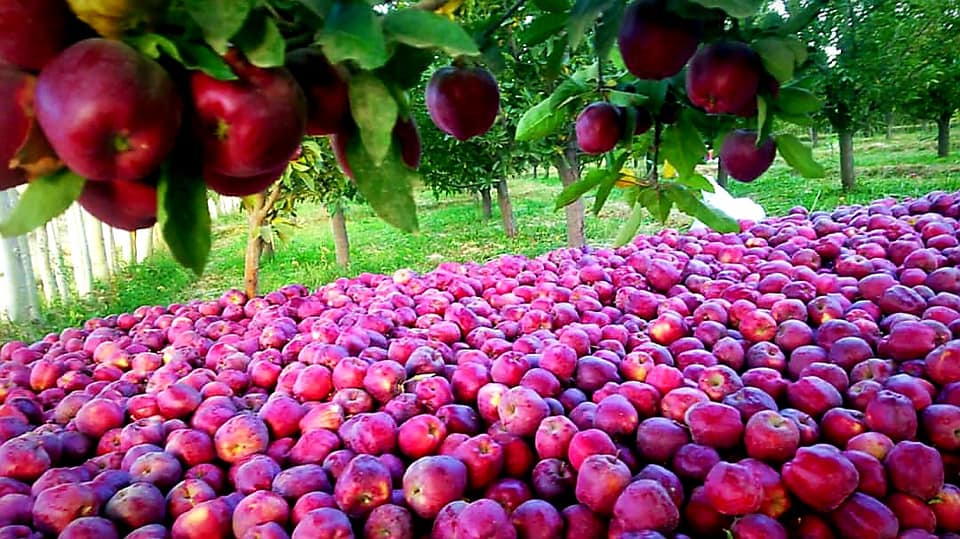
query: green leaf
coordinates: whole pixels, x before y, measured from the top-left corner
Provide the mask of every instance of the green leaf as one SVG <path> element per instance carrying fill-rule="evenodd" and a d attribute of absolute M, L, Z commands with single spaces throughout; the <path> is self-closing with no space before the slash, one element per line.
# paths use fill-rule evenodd
<path fill-rule="evenodd" d="M 677 122 L 665 129 L 662 138 L 661 150 L 664 156 L 678 172 L 681 179 L 694 173 L 696 165 L 701 162 L 707 151 L 702 136 L 690 120 L 688 114 L 684 113 Z"/>
<path fill-rule="evenodd" d="M 814 160 L 811 149 L 803 144 L 795 135 L 789 134 L 780 134 L 776 136 L 776 142 L 779 153 L 787 163 L 803 177 L 812 179 L 825 177 L 825 171 L 823 167 Z"/>
<path fill-rule="evenodd" d="M 667 195 L 682 212 L 699 220 L 714 231 L 723 233 L 740 231 L 738 222 L 733 218 L 721 210 L 706 203 L 696 196 L 696 194 L 684 186 L 676 183 L 671 183 L 663 185 Z"/>
<path fill-rule="evenodd" d="M 594 46 L 595 54 L 600 58 L 607 58 L 616 41 L 625 6 L 623 2 L 616 1 L 608 5 L 602 12 L 594 33 Z"/>
<path fill-rule="evenodd" d="M 254 0 L 184 0 L 184 5 L 188 13 L 201 28 L 205 38 L 214 50 L 220 54 L 224 54 L 227 50 L 230 40 L 242 27 L 249 13 L 254 5 Z"/>
<path fill-rule="evenodd" d="M 410 89 L 420 84 L 423 72 L 434 62 L 434 53 L 429 49 L 417 48 L 402 44 L 398 44 L 388 62 L 375 72 L 384 80 L 394 83 L 398 87 L 405 90 Z"/>
<path fill-rule="evenodd" d="M 813 92 L 805 89 L 793 86 L 790 86 L 781 88 L 779 95 L 773 104 L 779 110 L 791 115 L 803 115 L 815 113 L 820 110 L 822 103 Z"/>
<path fill-rule="evenodd" d="M 45 224 L 65 211 L 79 198 L 86 180 L 65 168 L 57 172 L 30 181 L 20 197 L 16 206 L 6 221 L 0 224 L 0 235 L 7 238 L 23 235 Z"/>
<path fill-rule="evenodd" d="M 614 242 L 614 247 L 620 247 L 629 243 L 635 236 L 642 222 L 643 212 L 644 206 L 640 204 L 635 204 L 629 217 L 623 224 L 619 230 Z"/>
<path fill-rule="evenodd" d="M 793 47 L 788 43 L 791 39 L 783 37 L 764 37 L 754 42 L 752 46 L 760 56 L 767 72 L 780 82 L 786 82 L 793 78 L 795 68 L 798 64 Z"/>
<path fill-rule="evenodd" d="M 314 14 L 321 17 L 325 15 L 331 6 L 332 0 L 299 0 L 299 2 Z"/>
<path fill-rule="evenodd" d="M 543 11 L 555 13 L 564 13 L 564 14 L 570 10 L 570 4 L 569 0 L 533 0 L 534 5 Z"/>
<path fill-rule="evenodd" d="M 591 87 L 584 82 L 576 78 L 571 77 L 559 84 L 549 98 L 552 108 L 559 108 L 565 105 L 572 99 L 580 96 L 592 91 Z"/>
<path fill-rule="evenodd" d="M 362 69 L 374 69 L 384 65 L 388 59 L 385 40 L 380 22 L 369 6 L 361 2 L 336 2 L 328 15 L 323 28 L 317 36 L 317 42 L 321 45 L 328 60 L 333 64 L 353 59 Z"/>
<path fill-rule="evenodd" d="M 416 232 L 418 228 L 415 202 L 413 196 L 413 183 L 419 176 L 402 162 L 399 148 L 395 145 L 391 147 L 387 157 L 380 166 L 374 164 L 360 142 L 354 137 L 346 147 L 347 159 L 354 174 L 354 180 L 360 193 L 373 209 L 378 216 L 388 223 L 407 232 Z"/>
<path fill-rule="evenodd" d="M 614 173 L 606 169 L 593 169 L 582 179 L 572 184 L 565 187 L 557 197 L 556 201 L 555 210 L 558 210 L 573 203 L 585 194 L 599 185 L 609 178 Z"/>
<path fill-rule="evenodd" d="M 480 53 L 475 42 L 460 25 L 441 15 L 418 9 L 403 9 L 391 11 L 383 18 L 383 29 L 397 41 L 417 48 L 437 48 L 452 56 L 468 55 L 472 56 Z"/>
<path fill-rule="evenodd" d="M 609 102 L 615 105 L 627 107 L 636 107 L 646 102 L 649 98 L 648 96 L 644 95 L 616 90 L 609 90 L 605 92 Z"/>
<path fill-rule="evenodd" d="M 184 66 L 192 70 L 198 70 L 218 80 L 236 80 L 238 77 L 223 59 L 206 45 L 183 42 L 179 42 L 179 47 L 183 60 Z"/>
<path fill-rule="evenodd" d="M 566 13 L 546 13 L 532 20 L 519 34 L 519 38 L 520 42 L 528 46 L 533 46 L 542 43 L 552 36 L 555 35 L 565 27 L 567 21 L 567 17 Z"/>
<path fill-rule="evenodd" d="M 387 156 L 392 142 L 392 133 L 399 111 L 399 107 L 388 88 L 381 80 L 371 73 L 361 72 L 351 79 L 349 89 L 349 98 L 352 116 L 360 131 L 360 137 L 374 165 L 379 166 Z"/>
<path fill-rule="evenodd" d="M 638 197 L 638 202 L 650 212 L 654 219 L 661 223 L 666 223 L 673 205 L 672 201 L 659 186 L 647 188 L 641 191 Z"/>
<path fill-rule="evenodd" d="M 598 216 L 609 197 L 619 177 L 619 170 L 615 171 L 611 170 L 611 174 L 603 179 L 597 191 L 592 209 L 592 213 L 596 216 Z"/>
<path fill-rule="evenodd" d="M 704 176 L 698 173 L 696 173 L 684 178 L 678 179 L 678 182 L 692 189 L 699 191 L 703 191 L 711 193 L 715 193 L 715 189 L 712 183 Z"/>
<path fill-rule="evenodd" d="M 554 80 L 561 74 L 566 54 L 566 41 L 559 37 L 554 40 L 554 41 L 544 69 L 544 78 L 548 81 Z"/>
<path fill-rule="evenodd" d="M 769 108 L 767 101 L 762 95 L 757 95 L 757 107 L 758 111 L 757 120 L 757 133 L 758 131 L 757 143 L 760 144 L 769 134 L 772 128 L 772 117 L 768 114 Z"/>
<path fill-rule="evenodd" d="M 571 48 L 576 49 L 582 40 L 588 28 L 593 25 L 596 20 L 604 10 L 608 9 L 614 0 L 577 0 L 570 13 L 568 23 L 568 38 Z"/>
<path fill-rule="evenodd" d="M 163 168 L 158 186 L 158 210 L 157 217 L 164 240 L 175 259 L 198 275 L 202 274 L 207 262 L 211 245 L 211 221 L 208 208 L 206 190 L 198 160 L 174 156 Z"/>
<path fill-rule="evenodd" d="M 164 54 L 180 63 L 184 63 L 178 47 L 176 43 L 167 37 L 153 33 L 148 33 L 127 38 L 126 40 L 130 45 L 149 58 L 156 60 L 160 58 Z"/>
<path fill-rule="evenodd" d="M 721 9 L 733 17 L 738 18 L 744 18 L 754 15 L 764 3 L 764 0 L 693 0 L 693 2 L 707 8 L 717 8 Z"/>
<path fill-rule="evenodd" d="M 553 133 L 567 122 L 566 116 L 562 110 L 554 107 L 549 97 L 525 112 L 518 122 L 515 135 L 515 140 L 524 141 L 540 139 Z"/>
<path fill-rule="evenodd" d="M 233 41 L 251 63 L 259 68 L 270 68 L 284 65 L 286 48 L 285 42 L 274 20 L 259 13 L 254 13 L 248 19 L 241 30 L 235 37 Z"/>

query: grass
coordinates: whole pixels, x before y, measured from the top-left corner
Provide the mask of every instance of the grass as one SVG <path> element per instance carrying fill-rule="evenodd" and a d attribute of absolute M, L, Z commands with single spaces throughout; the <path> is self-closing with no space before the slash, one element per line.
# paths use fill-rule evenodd
<path fill-rule="evenodd" d="M 352 265 L 347 273 L 336 267 L 329 223 L 323 208 L 308 206 L 301 208 L 296 229 L 273 257 L 262 261 L 260 290 L 268 291 L 296 281 L 314 288 L 342 276 L 353 276 L 363 272 L 390 273 L 402 267 L 426 272 L 442 261 L 488 260 L 509 252 L 534 256 L 565 245 L 563 213 L 553 211 L 553 201 L 560 188 L 557 177 L 511 179 L 510 190 L 518 228 L 517 238 L 505 238 L 496 206 L 491 221 L 482 220 L 478 200 L 466 195 L 436 199 L 426 192 L 417 193 L 421 230 L 417 235 L 402 234 L 384 224 L 365 206 L 350 206 L 347 217 Z M 863 203 L 890 195 L 898 198 L 918 196 L 933 190 L 960 190 L 960 150 L 941 160 L 935 157 L 935 133 L 906 133 L 892 138 L 857 138 L 855 145 L 858 186 L 852 193 L 840 190 L 836 138 L 822 137 L 814 156 L 827 167 L 827 178 L 811 181 L 794 175 L 780 159 L 764 177 L 748 185 L 733 181 L 728 190 L 736 196 L 747 196 L 759 202 L 771 214 L 782 214 L 795 205 L 822 210 L 845 204 Z M 91 317 L 131 311 L 141 305 L 164 305 L 196 298 L 216 298 L 226 289 L 241 285 L 247 224 L 240 216 L 227 216 L 215 224 L 213 249 L 206 272 L 199 279 L 179 266 L 162 250 L 142 264 L 125 270 L 109 283 L 101 283 L 90 297 L 64 305 L 48 305 L 40 322 L 24 325 L 0 324 L 0 343 L 12 339 L 35 340 L 48 332 L 79 325 Z M 629 209 L 615 193 L 599 217 L 587 217 L 587 235 L 592 245 L 610 244 Z M 655 232 L 660 225 L 647 221 L 641 230 Z M 669 224 L 682 227 L 688 220 L 677 215 Z"/>

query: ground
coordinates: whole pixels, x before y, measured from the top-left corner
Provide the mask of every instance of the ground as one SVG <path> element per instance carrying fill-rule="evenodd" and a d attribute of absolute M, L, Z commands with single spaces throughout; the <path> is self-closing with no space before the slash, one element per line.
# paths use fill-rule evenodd
<path fill-rule="evenodd" d="M 486 223 L 481 219 L 478 199 L 465 195 L 436 200 L 427 190 L 417 196 L 422 231 L 417 235 L 406 235 L 388 227 L 363 206 L 350 206 L 347 215 L 352 265 L 347 273 L 336 267 L 331 234 L 325 211 L 318 207 L 302 207 L 288 243 L 281 245 L 272 259 L 265 259 L 261 271 L 261 290 L 268 291 L 296 281 L 313 288 L 344 275 L 351 276 L 363 272 L 389 273 L 404 267 L 425 272 L 443 261 L 487 260 L 507 252 L 534 256 L 564 245 L 563 212 L 554 212 L 553 201 L 561 186 L 554 170 L 549 177 L 511 179 L 509 184 L 519 231 L 517 239 L 504 238 L 495 204 L 493 219 Z M 904 198 L 936 190 L 960 191 L 960 151 L 944 159 L 935 158 L 936 136 L 932 130 L 899 134 L 889 141 L 882 136 L 856 139 L 857 189 L 847 194 L 840 190 L 836 139 L 824 135 L 815 151 L 817 159 L 829 169 L 824 180 L 806 180 L 795 175 L 778 159 L 771 171 L 752 184 L 733 183 L 729 189 L 734 196 L 749 196 L 762 205 L 769 214 L 781 214 L 797 204 L 812 209 L 830 209 L 838 205 L 861 203 L 888 196 Z M 90 317 L 131 311 L 140 305 L 164 305 L 196 298 L 211 298 L 242 283 L 243 251 L 246 239 L 245 222 L 240 216 L 227 216 L 215 225 L 215 242 L 206 273 L 198 279 L 178 265 L 162 250 L 143 264 L 129 269 L 113 283 L 102 283 L 91 297 L 65 305 L 49 305 L 41 322 L 27 326 L 0 325 L 0 343 L 14 338 L 35 340 L 47 332 L 78 325 Z M 621 197 L 615 194 L 599 217 L 587 218 L 587 236 L 592 245 L 610 245 L 621 221 L 629 213 Z M 681 216 L 672 217 L 671 225 L 681 227 L 690 221 Z M 642 231 L 655 231 L 660 225 L 647 221 Z M 954 130 L 954 140 L 960 139 L 960 130 Z"/>

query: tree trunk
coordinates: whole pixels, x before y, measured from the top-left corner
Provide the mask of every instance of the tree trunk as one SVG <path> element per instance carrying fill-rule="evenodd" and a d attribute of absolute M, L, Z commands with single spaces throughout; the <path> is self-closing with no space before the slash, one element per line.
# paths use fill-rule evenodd
<path fill-rule="evenodd" d="M 44 230 L 47 240 L 48 251 L 53 271 L 57 289 L 61 300 L 65 303 L 70 299 L 70 290 L 64 270 L 65 266 L 61 244 L 59 240 L 59 232 L 57 227 L 60 221 L 59 218 L 45 224 Z"/>
<path fill-rule="evenodd" d="M 59 292 L 50 259 L 50 251 L 45 228 L 40 228 L 31 233 L 29 243 L 32 247 L 31 258 L 35 268 L 35 272 L 39 279 L 46 304 L 49 305 L 59 298 Z"/>
<path fill-rule="evenodd" d="M 515 238 L 517 234 L 516 222 L 510 198 L 506 179 L 502 177 L 497 184 L 497 197 L 500 210 L 505 235 L 509 238 Z"/>
<path fill-rule="evenodd" d="M 819 139 L 818 132 L 814 126 L 809 129 L 809 134 L 811 143 L 811 147 L 817 147 Z"/>
<path fill-rule="evenodd" d="M 716 180 L 718 184 L 722 187 L 726 188 L 728 181 L 728 174 L 724 167 L 721 164 L 719 157 L 717 159 L 717 175 Z"/>
<path fill-rule="evenodd" d="M 110 275 L 114 275 L 118 272 L 117 247 L 114 235 L 111 228 L 104 223 L 100 223 L 101 232 L 104 238 L 107 266 Z"/>
<path fill-rule="evenodd" d="M 211 198 L 208 198 L 208 209 L 210 216 L 212 222 L 216 222 L 219 218 L 219 206 L 217 201 Z"/>
<path fill-rule="evenodd" d="M 950 126 L 951 114 L 947 113 L 943 113 L 937 120 L 937 128 L 938 132 L 937 137 L 937 147 L 938 157 L 946 157 L 949 155 L 950 147 Z"/>
<path fill-rule="evenodd" d="M 842 186 L 844 191 L 851 191 L 855 188 L 856 182 L 854 166 L 853 141 L 853 132 L 848 129 L 839 131 L 840 158 L 841 178 Z"/>
<path fill-rule="evenodd" d="M 248 225 L 248 239 L 245 256 L 244 275 L 244 285 L 247 296 L 251 298 L 258 295 L 259 287 L 259 273 L 261 258 L 263 254 L 265 244 L 260 234 L 261 229 L 266 221 L 269 212 L 279 196 L 280 190 L 279 185 L 275 184 L 269 191 L 269 195 L 265 192 L 259 193 L 253 197 L 253 205 L 246 208 Z"/>
<path fill-rule="evenodd" d="M 129 257 L 127 261 L 129 265 L 135 265 L 139 262 L 138 249 L 138 236 L 137 231 L 131 231 L 128 233 L 130 244 L 130 250 Z"/>
<path fill-rule="evenodd" d="M 0 314 L 5 314 L 13 323 L 21 323 L 39 319 L 39 304 L 36 283 L 33 277 L 33 272 L 25 236 L 0 239 Z M 17 195 L 15 189 L 0 191 L 0 220 L 5 220 L 15 206 Z"/>
<path fill-rule="evenodd" d="M 538 165 L 537 163 L 533 163 L 533 176 L 534 178 L 538 178 Z"/>
<path fill-rule="evenodd" d="M 586 246 L 585 229 L 584 202 L 581 198 L 565 207 L 567 246 L 577 248 Z M 577 156 L 577 147 L 575 138 L 571 137 L 562 155 L 557 157 L 556 164 L 562 185 L 566 187 L 579 180 L 579 170 Z"/>
<path fill-rule="evenodd" d="M 84 229 L 90 250 L 91 268 L 94 279 L 99 280 L 106 280 L 109 276 L 109 266 L 107 260 L 106 250 L 104 244 L 103 231 L 100 221 L 86 211 L 82 211 L 84 222 Z"/>
<path fill-rule="evenodd" d="M 892 111 L 885 112 L 886 134 L 886 139 L 890 141 L 893 137 L 894 119 L 894 115 Z"/>
<path fill-rule="evenodd" d="M 153 227 L 138 231 L 136 239 L 137 243 L 137 263 L 143 263 L 152 253 L 153 240 L 152 236 L 153 232 Z"/>
<path fill-rule="evenodd" d="M 484 186 L 480 191 L 482 214 L 484 220 L 487 221 L 492 218 L 492 200 L 491 191 L 489 186 Z"/>
<path fill-rule="evenodd" d="M 78 204 L 74 204 L 68 211 L 67 218 L 67 231 L 76 292 L 81 297 L 88 295 L 92 290 L 93 276 L 91 259 L 87 242 L 81 208 Z"/>
<path fill-rule="evenodd" d="M 263 224 L 262 209 L 265 202 L 265 193 L 260 193 L 254 196 L 253 207 L 248 208 L 248 240 L 245 253 L 244 276 L 244 286 L 247 297 L 252 298 L 258 295 L 259 285 L 259 269 L 263 245 L 260 230 Z"/>
<path fill-rule="evenodd" d="M 345 215 L 342 204 L 337 204 L 334 210 L 331 214 L 331 225 L 334 242 L 336 262 L 338 267 L 342 269 L 348 268 L 350 263 L 349 240 L 347 232 Z"/>

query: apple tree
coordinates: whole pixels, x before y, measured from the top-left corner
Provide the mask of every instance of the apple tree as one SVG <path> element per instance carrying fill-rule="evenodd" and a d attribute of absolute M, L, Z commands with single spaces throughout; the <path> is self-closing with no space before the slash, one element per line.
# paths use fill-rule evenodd
<path fill-rule="evenodd" d="M 639 0 L 628 5 L 622 0 L 521 0 L 500 4 L 468 32 L 453 16 L 463 1 L 429 0 L 374 3 L 351 0 L 158 0 L 114 3 L 73 0 L 9 0 L 0 14 L 0 101 L 6 121 L 0 131 L 0 187 L 28 183 L 16 208 L 0 228 L 4 236 L 17 236 L 40 226 L 77 201 L 90 213 L 118 229 L 137 230 L 158 224 L 175 259 L 200 273 L 211 249 L 206 190 L 228 195 L 264 197 L 261 210 L 270 206 L 271 188 L 287 171 L 305 135 L 329 136 L 333 154 L 352 185 L 382 219 L 405 232 L 419 229 L 412 190 L 419 179 L 421 145 L 410 94 L 424 92 L 426 109 L 437 128 L 461 142 L 485 134 L 500 116 L 501 100 L 516 102 L 517 95 L 503 95 L 489 68 L 503 55 L 497 36 L 522 28 L 548 35 L 544 70 L 566 74 L 516 122 L 515 139 L 533 141 L 563 130 L 582 105 L 595 100 L 602 120 L 577 122 L 577 142 L 583 152 L 605 155 L 605 166 L 564 189 L 564 204 L 595 188 L 603 201 L 615 184 L 625 185 L 636 209 L 620 240 L 631 236 L 643 207 L 664 218 L 673 205 L 720 230 L 732 230 L 737 223 L 703 204 L 697 193 L 708 185 L 694 170 L 705 152 L 704 133 L 745 129 L 757 133 L 731 138 L 729 153 L 748 156 L 724 159 L 731 175 L 745 179 L 765 169 L 771 138 L 782 155 L 803 174 L 814 177 L 821 171 L 795 137 L 776 132 L 777 122 L 797 120 L 817 105 L 803 88 L 791 83 L 794 69 L 804 61 L 807 49 L 792 36 L 816 14 L 819 2 L 785 20 L 757 15 L 763 0 Z M 649 166 L 626 180 L 620 171 L 628 156 L 640 154 Z M 677 181 L 663 182 L 655 171 L 666 158 L 680 171 Z M 564 64 L 585 50 L 596 62 L 574 70 Z M 645 115 L 649 112 L 651 127 L 645 143 L 632 138 Z M 424 91 L 420 83 L 438 60 L 444 66 L 432 71 Z M 602 127 L 616 117 L 616 137 Z"/>
<path fill-rule="evenodd" d="M 913 118 L 934 121 L 937 126 L 937 156 L 948 157 L 950 149 L 950 120 L 960 108 L 960 9 L 945 9 L 942 3 L 928 0 L 916 2 L 889 2 L 876 10 L 890 15 L 884 20 L 877 16 L 877 32 L 879 40 L 883 45 L 881 51 L 887 79 L 893 81 L 893 91 L 884 92 L 895 99 L 895 106 Z"/>
<path fill-rule="evenodd" d="M 794 81 L 795 70 L 807 61 L 807 45 L 795 36 L 814 19 L 825 2 L 810 2 L 794 13 L 760 12 L 762 2 L 710 2 L 668 3 L 641 0 L 625 7 L 616 2 L 577 2 L 562 28 L 572 48 L 588 47 L 597 60 L 566 77 L 553 92 L 528 111 L 516 132 L 519 139 L 533 139 L 568 129 L 575 116 L 575 139 L 581 155 L 598 156 L 602 163 L 583 178 L 565 187 L 558 199 L 558 207 L 576 202 L 585 193 L 596 191 L 594 211 L 598 213 L 615 187 L 622 188 L 633 210 L 617 241 L 622 244 L 634 236 L 645 211 L 664 222 L 674 206 L 720 231 L 737 230 L 735 220 L 703 202 L 699 191 L 713 189 L 696 168 L 706 154 L 708 141 L 720 154 L 722 167 L 735 179 L 751 182 L 768 169 L 777 151 L 800 175 L 819 178 L 825 173 L 795 136 L 777 128 L 788 123 L 804 124 L 820 105 L 804 84 Z M 625 162 L 638 155 L 646 166 L 640 172 L 624 171 Z M 658 171 L 666 160 L 679 172 L 675 180 L 666 180 Z"/>

